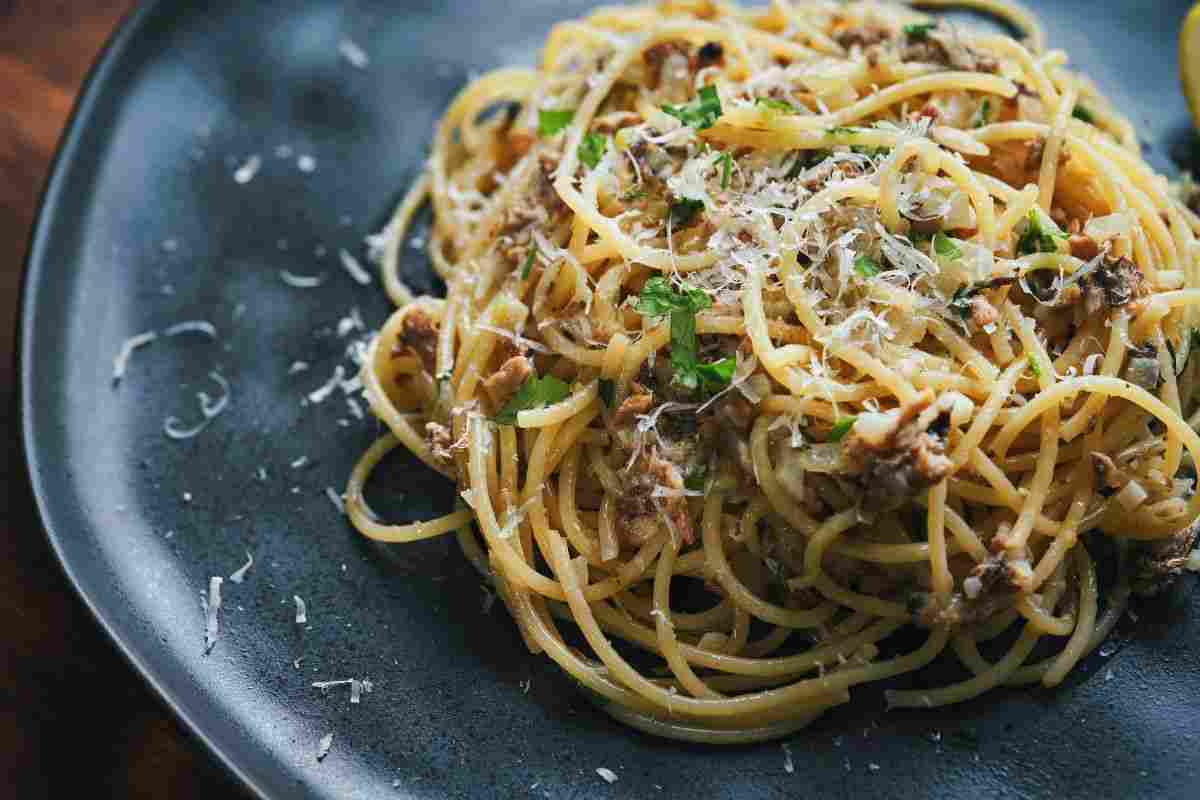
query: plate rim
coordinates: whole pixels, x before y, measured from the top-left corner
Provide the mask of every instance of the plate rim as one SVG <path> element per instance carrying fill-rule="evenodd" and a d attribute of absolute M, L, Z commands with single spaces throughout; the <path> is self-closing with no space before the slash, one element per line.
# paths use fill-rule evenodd
<path fill-rule="evenodd" d="M 40 477 L 40 461 L 34 439 L 31 407 L 33 354 L 27 351 L 35 337 L 34 291 L 45 280 L 52 212 L 65 190 L 84 135 L 108 87 L 109 80 L 162 6 L 164 0 L 138 0 L 113 29 L 86 73 L 56 145 L 35 209 L 34 221 L 28 235 L 18 292 L 13 363 L 13 374 L 17 376 L 15 391 L 16 425 L 20 431 L 19 444 L 20 466 L 29 485 L 42 535 L 49 544 L 59 569 L 93 620 L 127 664 L 190 735 L 224 771 L 253 796 L 266 800 L 272 795 L 208 735 L 198 721 L 186 711 L 119 630 L 111 615 L 86 590 L 62 547 L 63 532 L 55 527 L 47 490 Z"/>

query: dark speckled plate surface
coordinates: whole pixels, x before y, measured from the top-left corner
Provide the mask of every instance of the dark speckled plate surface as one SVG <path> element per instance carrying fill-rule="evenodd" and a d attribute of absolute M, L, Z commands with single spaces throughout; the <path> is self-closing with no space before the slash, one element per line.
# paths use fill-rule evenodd
<path fill-rule="evenodd" d="M 886 713 L 874 688 L 788 741 L 796 771 L 786 773 L 780 743 L 718 751 L 657 740 L 624 729 L 591 708 L 545 658 L 529 656 L 499 606 L 485 614 L 480 585 L 449 541 L 381 549 L 351 531 L 324 494 L 325 486 L 339 486 L 376 428 L 355 418 L 339 390 L 319 405 L 300 401 L 330 377 L 359 331 L 339 336 L 339 322 L 355 308 L 371 327 L 389 310 L 379 286 L 361 287 L 339 266 L 338 249 L 362 256 L 361 237 L 378 227 L 422 160 L 434 119 L 472 71 L 531 59 L 554 19 L 579 14 L 585 3 L 388 2 L 364 0 L 262 0 L 258 2 L 148 3 L 115 38 L 80 103 L 49 186 L 30 257 L 21 333 L 23 440 L 49 537 L 84 598 L 133 663 L 234 772 L 264 797 L 803 797 L 1197 796 L 1200 774 L 1200 595 L 1194 576 L 1087 662 L 1057 691 L 1004 691 L 949 710 Z M 1034 4 L 1047 22 L 1052 45 L 1065 48 L 1137 122 L 1155 167 L 1172 171 L 1192 157 L 1193 140 L 1176 80 L 1175 39 L 1187 2 L 1046 2 Z M 451 492 L 412 460 L 391 460 L 376 501 L 400 520 L 448 507 Z M 163 437 L 163 418 L 199 419 L 195 392 L 217 393 L 208 372 L 216 369 L 232 384 L 230 409 L 198 437 L 178 444 Z M 123 383 L 111 386 L 112 358 L 128 336 L 190 319 L 207 319 L 221 331 L 217 342 L 195 334 L 161 339 L 134 354 Z M 243 584 L 225 583 L 220 641 L 205 656 L 200 595 L 210 575 L 230 575 L 249 551 L 256 562 Z M 375 690 L 352 707 L 345 687 L 322 694 L 311 682 L 369 677 Z M 328 277 L 315 291 L 290 288 L 279 278 L 279 270 Z M 361 44 L 371 63 L 358 70 L 338 51 L 344 37 Z M 418 286 L 431 284 L 420 256 L 408 251 L 405 273 Z M 234 181 L 235 169 L 257 154 L 262 166 L 247 184 Z M 292 594 L 306 599 L 310 623 L 294 625 Z M 319 738 L 332 731 L 334 746 L 321 764 L 313 758 Z M 594 771 L 602 765 L 621 777 L 610 787 Z M 288 374 L 297 359 L 310 363 L 308 372 Z"/>

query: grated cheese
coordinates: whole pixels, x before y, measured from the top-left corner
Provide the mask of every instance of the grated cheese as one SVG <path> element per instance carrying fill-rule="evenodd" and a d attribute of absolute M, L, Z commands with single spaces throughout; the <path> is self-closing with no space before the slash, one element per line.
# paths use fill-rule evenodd
<path fill-rule="evenodd" d="M 310 403 L 319 404 L 323 402 L 344 382 L 345 370 L 343 366 L 338 364 L 333 375 L 327 382 L 317 389 L 311 392 L 306 396 Z"/>
<path fill-rule="evenodd" d="M 114 358 L 114 366 L 112 382 L 115 387 L 124 376 L 130 357 L 134 351 L 155 341 L 158 337 L 154 331 L 147 331 L 130 337 L 124 341 L 118 353 Z"/>
<path fill-rule="evenodd" d="M 223 392 L 222 396 L 214 401 L 207 393 L 202 391 L 197 393 L 203 419 L 192 428 L 182 428 L 180 420 L 174 416 L 170 416 L 164 421 L 163 430 L 166 436 L 174 440 L 184 440 L 192 438 L 207 428 L 209 424 L 227 408 L 230 398 L 230 385 L 217 371 L 211 371 L 208 376 L 220 386 Z"/>
<path fill-rule="evenodd" d="M 309 458 L 303 455 L 290 462 L 290 467 L 293 469 L 301 469 L 309 464 Z"/>
<path fill-rule="evenodd" d="M 341 495 L 331 487 L 326 487 L 325 490 L 326 495 L 332 504 L 333 504 L 340 514 L 345 515 L 345 511 L 344 502 Z"/>
<path fill-rule="evenodd" d="M 168 327 L 164 332 L 165 336 L 172 337 L 187 333 L 197 333 L 205 335 L 214 340 L 218 338 L 218 334 L 217 330 L 213 324 L 205 320 L 190 320 L 177 323 Z"/>
<path fill-rule="evenodd" d="M 297 374 L 308 370 L 309 366 L 308 362 L 300 361 L 295 361 L 290 365 L 288 372 L 289 375 Z"/>
<path fill-rule="evenodd" d="M 247 562 L 228 577 L 231 582 L 239 584 L 242 583 L 246 575 L 253 565 L 254 561 L 252 554 L 247 550 Z"/>
<path fill-rule="evenodd" d="M 368 285 L 372 283 L 371 276 L 356 258 L 345 249 L 339 249 L 339 257 L 342 265 L 354 280 L 361 285 Z"/>
<path fill-rule="evenodd" d="M 598 767 L 595 771 L 603 780 L 609 784 L 617 783 L 618 777 L 615 772 L 605 767 Z"/>
<path fill-rule="evenodd" d="M 306 624 L 308 620 L 305 601 L 297 595 L 293 595 L 293 599 L 295 604 L 295 623 L 301 625 Z"/>
<path fill-rule="evenodd" d="M 319 740 L 316 755 L 316 760 L 319 762 L 323 760 L 328 754 L 331 748 L 334 736 L 332 732 L 324 736 Z"/>
<path fill-rule="evenodd" d="M 789 745 L 786 743 L 782 743 L 782 748 L 785 755 L 784 766 L 784 771 L 789 774 L 793 774 L 795 769 L 791 751 Z"/>
<path fill-rule="evenodd" d="M 252 155 L 235 171 L 233 176 L 236 183 L 244 185 L 250 182 L 257 174 L 262 164 L 262 160 L 260 156 L 256 155 Z"/>
<path fill-rule="evenodd" d="M 298 157 L 297 162 L 297 166 L 300 171 L 306 173 L 311 173 L 315 171 L 317 166 L 316 160 L 313 156 L 305 154 Z"/>
<path fill-rule="evenodd" d="M 317 276 L 304 276 L 295 274 L 286 269 L 281 269 L 278 273 L 281 280 L 286 284 L 294 288 L 306 289 L 319 287 L 327 280 L 328 276 L 325 272 Z"/>
<path fill-rule="evenodd" d="M 370 63 L 369 55 L 355 42 L 348 38 L 344 38 L 339 41 L 338 48 L 339 54 L 352 66 L 358 69 L 364 69 L 368 67 Z"/>
<path fill-rule="evenodd" d="M 223 579 L 217 575 L 209 578 L 209 586 L 207 598 L 204 603 L 206 618 L 205 643 L 205 654 L 211 652 L 217 640 L 219 633 L 219 611 L 221 607 L 221 593 L 220 589 Z"/>

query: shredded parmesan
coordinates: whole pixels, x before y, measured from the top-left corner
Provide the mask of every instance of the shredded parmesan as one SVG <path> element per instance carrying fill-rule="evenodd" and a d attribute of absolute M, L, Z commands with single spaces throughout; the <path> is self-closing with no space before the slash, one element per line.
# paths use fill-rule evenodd
<path fill-rule="evenodd" d="M 605 767 L 598 767 L 595 771 L 604 781 L 610 784 L 617 782 L 618 778 L 615 772 Z"/>
<path fill-rule="evenodd" d="M 342 38 L 338 45 L 338 50 L 341 56 L 352 66 L 358 69 L 364 69 L 368 67 L 370 62 L 369 56 L 359 45 L 349 38 Z"/>
<path fill-rule="evenodd" d="M 209 586 L 207 598 L 204 604 L 206 617 L 205 646 L 205 653 L 210 653 L 217 640 L 219 633 L 219 611 L 221 607 L 221 593 L 220 589 L 223 579 L 218 576 L 214 576 L 209 579 Z"/>
<path fill-rule="evenodd" d="M 177 323 L 165 329 L 164 334 L 169 337 L 172 337 L 187 333 L 198 333 L 209 337 L 214 340 L 218 338 L 218 334 L 217 330 L 213 324 L 205 320 L 190 320 Z"/>
<path fill-rule="evenodd" d="M 308 621 L 305 601 L 297 595 L 293 595 L 293 598 L 295 606 L 295 623 L 299 625 L 306 624 Z"/>
<path fill-rule="evenodd" d="M 342 496 L 331 487 L 326 487 L 325 490 L 326 495 L 332 504 L 333 504 L 340 514 L 345 515 L 345 508 Z"/>
<path fill-rule="evenodd" d="M 300 171 L 306 173 L 313 173 L 316 169 L 317 163 L 314 157 L 306 154 L 298 157 L 297 162 L 297 166 Z"/>
<path fill-rule="evenodd" d="M 315 404 L 319 404 L 323 402 L 342 384 L 345 376 L 345 368 L 338 364 L 333 375 L 327 382 L 317 389 L 309 393 L 307 397 L 310 402 Z"/>
<path fill-rule="evenodd" d="M 331 748 L 334 736 L 332 732 L 322 737 L 319 741 L 316 753 L 316 760 L 319 762 L 323 760 L 327 755 Z"/>
<path fill-rule="evenodd" d="M 785 756 L 784 765 L 784 771 L 789 774 L 793 774 L 795 769 L 791 751 L 789 745 L 783 742 L 782 747 Z"/>
<path fill-rule="evenodd" d="M 353 704 L 360 704 L 363 692 L 370 693 L 373 689 L 373 683 L 368 679 L 363 679 L 352 678 L 337 680 L 312 682 L 311 686 L 324 692 L 331 688 L 339 686 L 350 686 L 350 702 Z"/>
<path fill-rule="evenodd" d="M 130 337 L 123 342 L 121 347 L 113 362 L 114 366 L 112 381 L 114 386 L 118 384 L 124 375 L 130 358 L 134 350 L 149 344 L 158 338 L 157 334 L 151 330 Z"/>
<path fill-rule="evenodd" d="M 354 256 L 344 249 L 339 249 L 339 257 L 342 265 L 354 280 L 361 285 L 368 285 L 372 283 L 371 275 L 368 272 Z"/>
<path fill-rule="evenodd" d="M 229 580 L 234 583 L 238 584 L 242 583 L 246 575 L 253 565 L 254 561 L 252 554 L 247 550 L 247 562 L 229 576 Z"/>
<path fill-rule="evenodd" d="M 508 330 L 487 324 L 475 324 L 475 328 L 489 332 L 501 337 L 509 340 L 518 347 L 532 350 L 539 353 L 548 354 L 553 351 L 538 342 L 528 339 Z"/>
<path fill-rule="evenodd" d="M 287 285 L 294 288 L 306 289 L 319 287 L 327 280 L 328 275 L 324 273 L 316 276 L 304 276 L 293 273 L 286 269 L 281 269 L 278 273 L 281 280 Z"/>
<path fill-rule="evenodd" d="M 250 182 L 257 174 L 262 164 L 262 160 L 260 156 L 256 155 L 252 155 L 235 171 L 233 176 L 236 183 L 245 185 Z"/>
<path fill-rule="evenodd" d="M 192 428 L 181 428 L 181 422 L 176 416 L 170 416 L 164 421 L 163 430 L 165 435 L 174 440 L 183 440 L 192 438 L 207 428 L 210 423 L 225 410 L 228 405 L 230 397 L 230 386 L 226 379 L 218 373 L 214 371 L 209 373 L 209 377 L 221 387 L 223 392 L 222 396 L 214 401 L 207 393 L 202 391 L 197 393 L 203 419 Z"/>

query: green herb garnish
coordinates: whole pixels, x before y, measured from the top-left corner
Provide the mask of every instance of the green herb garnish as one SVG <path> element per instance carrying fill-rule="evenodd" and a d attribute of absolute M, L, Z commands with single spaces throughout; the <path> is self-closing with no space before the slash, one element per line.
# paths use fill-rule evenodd
<path fill-rule="evenodd" d="M 840 442 L 852 428 L 857 420 L 857 416 L 841 417 L 835 422 L 831 429 L 828 442 Z"/>
<path fill-rule="evenodd" d="M 1086 107 L 1081 105 L 1077 105 L 1073 107 L 1072 115 L 1073 117 L 1080 120 L 1085 123 L 1095 125 L 1096 121 L 1094 116 L 1090 110 Z"/>
<path fill-rule="evenodd" d="M 1012 284 L 1016 279 L 1010 276 L 1002 276 L 962 286 L 957 289 L 949 303 L 949 307 L 960 315 L 965 320 L 970 310 L 971 299 L 982 291 Z"/>
<path fill-rule="evenodd" d="M 496 423 L 513 426 L 520 411 L 544 407 L 561 401 L 569 395 L 570 391 L 568 384 L 553 376 L 538 378 L 535 374 L 529 378 L 493 419 Z"/>
<path fill-rule="evenodd" d="M 695 466 L 690 470 L 685 478 L 684 483 L 685 488 L 692 491 L 703 491 L 707 472 L 707 467 L 701 464 Z"/>
<path fill-rule="evenodd" d="M 573 120 L 575 109 L 541 109 L 538 113 L 538 131 L 540 136 L 546 137 L 555 135 L 570 125 Z"/>
<path fill-rule="evenodd" d="M 684 227 L 689 224 L 698 212 L 704 209 L 704 203 L 700 200 L 685 198 L 680 198 L 671 204 L 669 214 L 672 227 L 676 229 Z"/>
<path fill-rule="evenodd" d="M 521 271 L 521 279 L 524 280 L 528 278 L 534 264 L 535 257 L 538 251 L 536 246 L 531 246 L 529 250 Z"/>
<path fill-rule="evenodd" d="M 598 383 L 598 393 L 605 406 L 611 408 L 615 398 L 615 385 L 614 381 L 606 379 L 600 379 Z"/>
<path fill-rule="evenodd" d="M 674 372 L 673 382 L 690 391 L 701 389 L 711 392 L 721 389 L 730 383 L 736 364 L 733 358 L 727 358 L 708 363 L 701 363 L 697 356 L 696 313 L 712 306 L 711 298 L 703 290 L 685 285 L 677 288 L 667 278 L 656 276 L 647 280 L 635 305 L 635 310 L 646 316 L 670 316 L 671 364 Z"/>
<path fill-rule="evenodd" d="M 840 126 L 827 129 L 827 134 L 831 136 L 852 135 L 858 132 L 856 129 L 850 127 Z"/>
<path fill-rule="evenodd" d="M 990 123 L 992 111 L 990 98 L 984 98 L 975 117 L 974 126 L 976 128 L 982 127 Z"/>
<path fill-rule="evenodd" d="M 918 23 L 905 25 L 903 29 L 904 33 L 909 37 L 913 39 L 921 40 L 926 38 L 929 32 L 937 27 L 937 23 Z"/>
<path fill-rule="evenodd" d="M 697 99 L 691 103 L 680 106 L 663 105 L 662 110 L 666 113 L 677 118 L 683 123 L 698 130 L 703 130 L 711 127 L 722 113 L 721 103 L 716 88 L 712 86 L 705 86 L 699 90 Z"/>
<path fill-rule="evenodd" d="M 1016 249 L 1017 255 L 1027 255 L 1035 253 L 1054 253 L 1058 251 L 1058 241 L 1068 238 L 1055 228 L 1046 224 L 1036 208 L 1030 210 L 1025 228 L 1018 240 Z"/>
<path fill-rule="evenodd" d="M 781 112 L 787 114 L 797 114 L 801 111 L 790 103 L 780 100 L 772 98 L 756 98 L 755 104 L 771 111 Z"/>
<path fill-rule="evenodd" d="M 731 176 L 733 161 L 732 154 L 728 151 L 724 151 L 718 157 L 714 163 L 720 165 L 722 170 L 721 188 L 724 190 L 728 188 Z"/>
<path fill-rule="evenodd" d="M 862 276 L 868 278 L 874 277 L 882 272 L 880 264 L 874 259 L 866 255 L 859 255 L 854 262 L 854 269 Z"/>
<path fill-rule="evenodd" d="M 1042 376 L 1042 370 L 1033 353 L 1027 355 L 1027 363 L 1030 370 L 1033 374 L 1035 378 L 1040 380 Z"/>
<path fill-rule="evenodd" d="M 932 241 L 934 250 L 937 256 L 953 260 L 958 259 L 962 256 L 962 252 L 956 242 L 941 231 L 934 234 Z"/>
<path fill-rule="evenodd" d="M 635 201 L 646 197 L 648 192 L 643 188 L 635 187 L 622 194 L 620 198 L 621 201 L 626 203 Z"/>
<path fill-rule="evenodd" d="M 595 168 L 605 153 L 608 143 L 607 137 L 601 134 L 588 132 L 582 139 L 577 149 L 577 153 L 579 160 L 591 169 Z"/>

